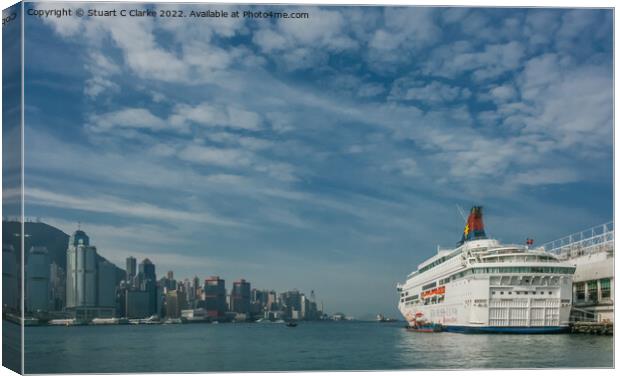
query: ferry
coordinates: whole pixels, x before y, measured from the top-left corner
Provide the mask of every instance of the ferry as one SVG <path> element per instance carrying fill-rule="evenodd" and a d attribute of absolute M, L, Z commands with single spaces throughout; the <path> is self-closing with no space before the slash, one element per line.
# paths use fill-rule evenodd
<path fill-rule="evenodd" d="M 525 245 L 511 244 L 505 245 L 494 239 L 487 238 L 482 218 L 482 207 L 474 206 L 470 212 L 460 241 L 455 249 L 439 249 L 436 255 L 421 263 L 418 268 L 407 276 L 406 282 L 397 284 L 400 311 L 407 321 L 409 330 L 427 332 L 496 333 L 522 333 L 526 334 L 561 333 L 568 330 L 572 296 L 572 282 L 575 266 L 540 248 L 532 248 L 533 241 L 528 239 Z"/>

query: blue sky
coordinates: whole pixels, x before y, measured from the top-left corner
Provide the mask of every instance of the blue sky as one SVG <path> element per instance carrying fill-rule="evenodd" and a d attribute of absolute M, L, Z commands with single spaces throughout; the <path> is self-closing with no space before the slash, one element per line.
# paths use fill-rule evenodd
<path fill-rule="evenodd" d="M 171 269 L 180 277 L 219 275 L 230 281 L 243 277 L 259 288 L 314 290 L 329 312 L 344 311 L 355 316 L 381 312 L 397 315 L 395 285 L 440 246 L 453 246 L 460 238 L 463 222 L 455 206 L 484 205 L 487 233 L 503 241 L 522 243 L 528 236 L 541 243 L 612 219 L 612 16 L 611 10 L 335 7 L 279 7 L 283 10 L 309 12 L 309 20 L 98 18 L 26 18 L 26 217 L 38 217 L 71 233 L 80 221 L 101 254 L 123 267 L 125 256 L 153 259 L 159 276 Z"/>

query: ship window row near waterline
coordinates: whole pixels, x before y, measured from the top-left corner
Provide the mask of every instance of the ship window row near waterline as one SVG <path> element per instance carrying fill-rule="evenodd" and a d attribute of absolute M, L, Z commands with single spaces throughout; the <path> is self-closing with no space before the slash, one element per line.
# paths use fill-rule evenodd
<path fill-rule="evenodd" d="M 452 275 L 444 279 L 439 280 L 439 285 L 445 284 L 449 282 L 472 274 L 488 274 L 511 273 L 534 273 L 557 274 L 573 274 L 575 270 L 575 267 L 491 267 L 487 268 L 472 268 Z"/>

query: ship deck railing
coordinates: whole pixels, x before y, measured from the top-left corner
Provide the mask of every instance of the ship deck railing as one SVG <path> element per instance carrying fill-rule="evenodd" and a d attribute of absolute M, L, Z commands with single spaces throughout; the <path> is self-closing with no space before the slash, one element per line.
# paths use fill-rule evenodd
<path fill-rule="evenodd" d="M 548 252 L 555 254 L 561 258 L 568 259 L 601 252 L 606 252 L 613 253 L 614 249 L 614 221 L 609 222 L 586 230 L 572 234 L 556 240 L 543 244 L 544 249 Z"/>

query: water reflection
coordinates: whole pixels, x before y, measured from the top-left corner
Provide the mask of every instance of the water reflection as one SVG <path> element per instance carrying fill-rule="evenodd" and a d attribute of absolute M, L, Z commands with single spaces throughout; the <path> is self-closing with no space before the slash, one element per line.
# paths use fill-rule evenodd
<path fill-rule="evenodd" d="M 406 368 L 417 368 L 428 369 L 432 368 L 455 369 L 514 368 L 576 368 L 611 367 L 613 363 L 613 341 L 611 337 L 589 336 L 564 334 L 546 335 L 470 334 L 444 333 L 419 333 L 407 331 L 403 329 L 397 337 L 400 344 L 399 363 Z"/>
<path fill-rule="evenodd" d="M 30 327 L 26 328 L 26 372 L 31 373 L 61 373 L 198 372 L 257 371 L 435 369 L 612 367 L 612 337 L 567 335 L 483 335 L 444 333 L 416 333 L 406 331 L 401 324 L 357 323 L 302 323 L 294 329 L 281 325 L 237 324 L 207 325 L 134 326 Z"/>

